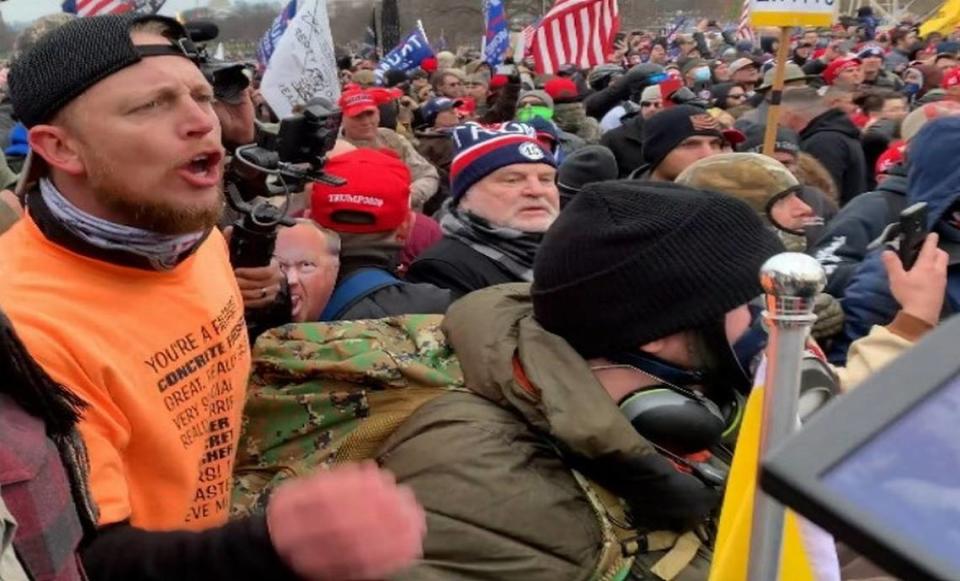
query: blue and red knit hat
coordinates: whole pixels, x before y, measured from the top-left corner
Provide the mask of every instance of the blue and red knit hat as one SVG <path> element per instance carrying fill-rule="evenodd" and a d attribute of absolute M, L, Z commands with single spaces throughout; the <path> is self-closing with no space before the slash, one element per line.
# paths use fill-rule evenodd
<path fill-rule="evenodd" d="M 455 205 L 474 184 L 500 168 L 515 164 L 541 163 L 556 167 L 556 161 L 550 152 L 544 150 L 538 141 L 535 130 L 528 125 L 514 122 L 492 125 L 482 125 L 470 122 L 459 126 L 454 130 L 455 155 L 451 168 L 451 196 Z"/>

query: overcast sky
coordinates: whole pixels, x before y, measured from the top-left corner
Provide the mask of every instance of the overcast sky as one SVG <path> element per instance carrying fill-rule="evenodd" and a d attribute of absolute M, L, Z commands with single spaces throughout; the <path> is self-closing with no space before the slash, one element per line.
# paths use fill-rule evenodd
<path fill-rule="evenodd" d="M 61 11 L 62 0 L 9 0 L 0 4 L 0 10 L 3 14 L 4 20 L 8 22 L 24 22 L 31 21 L 40 16 Z M 174 15 L 177 11 L 206 5 L 208 0 L 168 0 L 160 13 Z"/>

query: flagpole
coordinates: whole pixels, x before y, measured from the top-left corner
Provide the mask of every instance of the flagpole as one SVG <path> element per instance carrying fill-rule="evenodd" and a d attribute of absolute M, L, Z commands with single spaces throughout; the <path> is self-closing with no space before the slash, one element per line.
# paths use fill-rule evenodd
<path fill-rule="evenodd" d="M 763 411 L 759 446 L 758 479 L 760 465 L 772 449 L 783 443 L 797 429 L 802 357 L 810 329 L 816 320 L 813 310 L 816 297 L 825 286 L 825 274 L 817 261 L 808 255 L 797 253 L 781 253 L 768 260 L 761 269 L 761 283 L 766 294 L 766 309 L 764 313 L 769 329 L 769 341 L 766 351 L 767 369 L 763 394 Z M 776 581 L 779 577 L 785 514 L 785 507 L 766 494 L 757 485 L 750 538 L 749 581 Z"/>
<path fill-rule="evenodd" d="M 483 30 L 483 34 L 481 40 L 481 54 L 484 55 L 486 54 L 486 47 L 488 30 L 489 6 L 487 0 L 484 0 L 482 4 L 482 15 L 484 23 Z"/>

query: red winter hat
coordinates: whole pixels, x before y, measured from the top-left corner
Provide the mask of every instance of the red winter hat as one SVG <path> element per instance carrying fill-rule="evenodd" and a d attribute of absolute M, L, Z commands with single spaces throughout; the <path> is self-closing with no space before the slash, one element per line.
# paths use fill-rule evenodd
<path fill-rule="evenodd" d="M 955 67 L 944 73 L 941 83 L 942 89 L 947 90 L 960 85 L 960 67 Z"/>
<path fill-rule="evenodd" d="M 411 173 L 407 166 L 395 155 L 368 148 L 360 148 L 331 158 L 325 166 L 324 171 L 347 180 L 344 185 L 334 186 L 323 183 L 314 183 L 312 191 L 310 217 L 321 226 L 338 232 L 353 233 L 372 233 L 393 231 L 403 223 L 410 211 L 410 195 Z"/>
<path fill-rule="evenodd" d="M 438 67 L 438 60 L 434 57 L 425 57 L 420 63 L 420 68 L 426 72 L 431 73 L 435 72 Z"/>
<path fill-rule="evenodd" d="M 574 81 L 568 78 L 562 78 L 558 77 L 547 82 L 544 87 L 545 92 L 557 103 L 565 103 L 574 102 L 579 100 L 578 90 Z"/>
<path fill-rule="evenodd" d="M 861 65 L 860 59 L 855 57 L 849 58 L 840 58 L 836 59 L 830 63 L 822 74 L 824 81 L 829 85 L 833 84 L 840 72 L 849 68 L 858 67 Z"/>

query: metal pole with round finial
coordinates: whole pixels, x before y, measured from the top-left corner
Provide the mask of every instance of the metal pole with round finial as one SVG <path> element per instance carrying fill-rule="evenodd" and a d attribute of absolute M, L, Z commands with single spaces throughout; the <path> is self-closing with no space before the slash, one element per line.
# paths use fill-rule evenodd
<path fill-rule="evenodd" d="M 798 410 L 802 359 L 809 332 L 816 319 L 813 311 L 816 297 L 825 287 L 826 279 L 822 268 L 814 258 L 801 253 L 782 253 L 771 258 L 762 267 L 760 277 L 766 296 L 766 310 L 764 315 L 768 324 L 769 340 L 766 352 L 767 366 L 763 391 L 763 416 L 761 428 L 758 469 L 768 453 L 787 439 L 799 427 Z M 785 507 L 762 492 L 758 484 L 755 495 L 750 544 L 749 581 L 776 581 L 779 577 Z"/>

